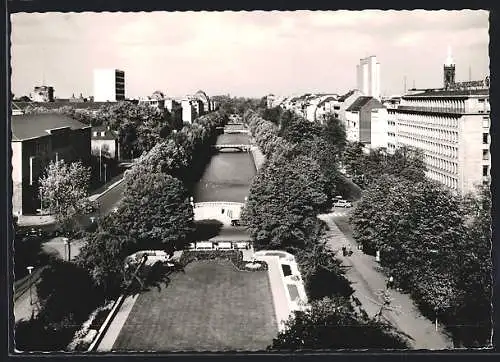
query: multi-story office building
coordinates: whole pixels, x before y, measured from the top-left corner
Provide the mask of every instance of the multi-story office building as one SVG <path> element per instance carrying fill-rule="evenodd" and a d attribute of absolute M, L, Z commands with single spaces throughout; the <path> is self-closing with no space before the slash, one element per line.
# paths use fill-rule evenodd
<path fill-rule="evenodd" d="M 125 72 L 117 69 L 94 69 L 94 102 L 106 102 L 121 101 L 125 100 Z"/>
<path fill-rule="evenodd" d="M 366 58 L 360 59 L 360 63 L 357 67 L 357 88 L 364 94 L 362 95 L 373 97 L 380 100 L 381 95 L 380 86 L 380 64 L 377 60 L 376 56 L 370 56 Z"/>
<path fill-rule="evenodd" d="M 403 96 L 400 105 L 394 109 L 388 109 L 389 114 L 388 133 L 388 151 L 392 152 L 398 147 L 404 145 L 420 148 L 424 154 L 428 177 L 437 181 L 461 193 L 465 193 L 474 190 L 475 185 L 490 182 L 490 142 L 489 129 L 490 125 L 489 80 L 488 76 L 484 81 L 478 81 L 455 83 L 454 68 L 453 63 L 449 61 L 450 55 L 444 66 L 444 81 L 443 88 L 429 90 Z"/>

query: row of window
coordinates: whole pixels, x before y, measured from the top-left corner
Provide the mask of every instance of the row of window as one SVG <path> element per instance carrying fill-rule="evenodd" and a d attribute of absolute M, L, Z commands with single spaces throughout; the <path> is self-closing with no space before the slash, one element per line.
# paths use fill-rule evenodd
<path fill-rule="evenodd" d="M 446 175 L 440 172 L 433 170 L 429 170 L 428 172 L 428 176 L 432 179 L 433 179 L 445 185 L 446 186 L 456 190 L 458 187 L 458 179 L 454 177 Z"/>
<path fill-rule="evenodd" d="M 412 114 L 398 113 L 397 117 L 399 121 L 403 121 L 410 122 L 413 124 L 426 125 L 432 125 L 441 127 L 445 127 L 458 128 L 459 119 L 455 117 L 451 117 L 428 115 L 420 115 Z"/>
<path fill-rule="evenodd" d="M 457 175 L 458 171 L 458 164 L 450 161 L 433 156 L 429 155 L 425 156 L 425 161 L 428 166 Z"/>
<path fill-rule="evenodd" d="M 465 100 L 433 100 L 411 99 L 403 100 L 402 105 L 407 106 L 427 108 L 445 108 L 454 109 L 462 111 L 466 110 L 465 109 Z"/>
<path fill-rule="evenodd" d="M 415 134 L 407 132 L 400 132 L 398 135 L 398 140 L 410 146 L 416 147 L 421 149 L 435 154 L 441 156 L 452 158 L 458 158 L 458 147 L 454 146 L 445 145 L 441 143 L 435 142 L 429 140 L 423 139 L 420 137 L 415 137 Z"/>
<path fill-rule="evenodd" d="M 452 131 L 435 128 L 433 128 L 411 124 L 406 124 L 402 123 L 399 128 L 401 131 L 405 131 L 416 135 L 422 138 L 424 138 L 439 141 L 446 141 L 452 143 L 458 143 L 458 131 Z"/>

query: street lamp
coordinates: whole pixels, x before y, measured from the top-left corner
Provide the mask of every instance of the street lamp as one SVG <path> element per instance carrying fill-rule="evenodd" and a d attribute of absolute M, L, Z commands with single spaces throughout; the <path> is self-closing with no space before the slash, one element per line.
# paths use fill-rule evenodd
<path fill-rule="evenodd" d="M 43 215 L 43 194 L 41 189 L 39 190 L 40 198 L 40 214 Z"/>
<path fill-rule="evenodd" d="M 33 303 L 32 298 L 32 280 L 31 276 L 32 274 L 32 270 L 35 268 L 32 266 L 28 266 L 27 268 L 29 275 L 29 283 L 30 301 L 30 307 Z"/>
<path fill-rule="evenodd" d="M 71 253 L 70 246 L 70 242 L 69 238 L 63 238 L 63 242 L 64 242 L 66 249 L 67 247 L 68 261 L 72 260 L 71 259 Z"/>
<path fill-rule="evenodd" d="M 102 181 L 102 144 L 100 144 L 99 149 L 99 181 Z"/>
<path fill-rule="evenodd" d="M 27 269 L 29 273 L 29 292 L 31 311 L 31 319 L 33 319 L 34 315 L 33 301 L 32 294 L 32 270 L 35 268 L 32 266 L 28 266 Z"/>
<path fill-rule="evenodd" d="M 107 181 L 107 163 L 104 163 L 105 172 L 104 173 L 104 183 L 108 182 Z"/>

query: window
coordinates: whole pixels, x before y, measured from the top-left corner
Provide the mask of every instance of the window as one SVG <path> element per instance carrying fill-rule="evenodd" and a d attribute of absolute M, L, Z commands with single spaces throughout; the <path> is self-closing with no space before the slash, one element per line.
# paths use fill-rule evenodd
<path fill-rule="evenodd" d="M 483 176 L 488 176 L 488 167 L 489 166 L 485 165 L 483 167 Z"/>
<path fill-rule="evenodd" d="M 489 128 L 490 126 L 489 121 L 489 117 L 483 117 L 483 128 Z"/>
<path fill-rule="evenodd" d="M 105 135 L 105 131 L 101 131 L 101 136 L 104 137 Z"/>
<path fill-rule="evenodd" d="M 483 144 L 488 144 L 488 133 L 483 133 Z"/>
<path fill-rule="evenodd" d="M 488 160 L 489 158 L 489 151 L 484 149 L 482 151 L 483 154 L 482 159 L 484 160 Z"/>
<path fill-rule="evenodd" d="M 96 131 L 94 131 L 93 134 L 93 136 L 97 136 L 98 132 Z"/>

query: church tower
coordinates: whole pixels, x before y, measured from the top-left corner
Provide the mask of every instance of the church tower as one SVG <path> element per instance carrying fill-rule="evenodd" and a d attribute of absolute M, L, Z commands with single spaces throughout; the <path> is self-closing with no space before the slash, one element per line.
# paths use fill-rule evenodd
<path fill-rule="evenodd" d="M 444 74 L 443 72 L 444 78 L 444 88 L 447 89 L 451 88 L 455 83 L 455 64 L 451 54 L 451 47 L 448 47 L 448 55 L 446 60 L 444 64 Z"/>

